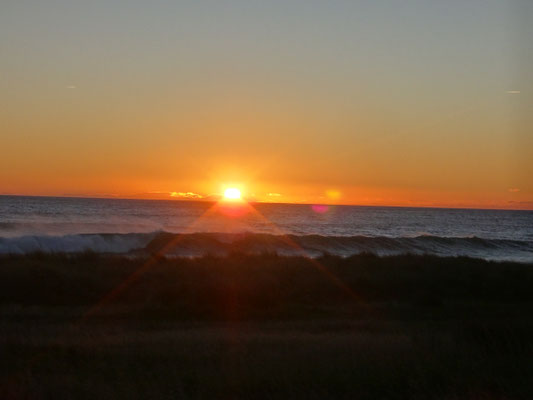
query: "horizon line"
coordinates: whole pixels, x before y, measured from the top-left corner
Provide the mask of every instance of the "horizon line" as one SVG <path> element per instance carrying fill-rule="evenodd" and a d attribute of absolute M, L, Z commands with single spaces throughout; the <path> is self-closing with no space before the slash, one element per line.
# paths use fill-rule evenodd
<path fill-rule="evenodd" d="M 358 204 L 331 203 L 311 202 L 306 203 L 302 202 L 281 202 L 259 201 L 257 200 L 249 201 L 245 199 L 248 203 L 257 204 L 290 205 L 322 205 L 348 207 L 403 208 L 444 209 L 469 210 L 506 211 L 533 211 L 533 206 L 530 208 L 514 208 L 504 207 L 496 208 L 492 207 L 456 206 L 418 205 L 394 205 Z M 157 198 L 129 197 L 116 196 L 80 195 L 49 195 L 27 194 L 18 194 L 0 193 L 0 197 L 24 197 L 47 198 L 82 199 L 109 200 L 129 200 L 185 202 L 204 203 L 216 203 L 218 200 L 210 199 L 176 198 L 161 199 Z"/>

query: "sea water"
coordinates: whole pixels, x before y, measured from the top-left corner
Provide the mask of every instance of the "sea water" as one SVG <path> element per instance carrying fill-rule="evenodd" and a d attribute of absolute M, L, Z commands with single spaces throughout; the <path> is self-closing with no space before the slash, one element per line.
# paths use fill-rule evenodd
<path fill-rule="evenodd" d="M 441 256 L 466 256 L 497 260 L 533 262 L 533 211 L 423 208 L 307 205 L 258 203 L 242 206 L 235 204 L 223 205 L 207 202 L 78 198 L 0 196 L 0 254 L 36 252 L 74 252 L 91 251 L 108 253 L 137 254 L 150 247 L 155 239 L 179 237 L 175 245 L 167 249 L 167 255 L 186 256 L 198 256 L 204 254 L 222 254 L 235 250 L 254 253 L 269 252 L 315 256 L 327 253 L 345 256 L 366 252 L 382 255 L 407 254 L 431 254 Z"/>

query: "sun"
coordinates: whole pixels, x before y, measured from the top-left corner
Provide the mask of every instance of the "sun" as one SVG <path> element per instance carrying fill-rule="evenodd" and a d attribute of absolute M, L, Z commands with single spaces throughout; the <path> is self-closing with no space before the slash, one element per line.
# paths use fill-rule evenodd
<path fill-rule="evenodd" d="M 241 192 L 239 189 L 235 188 L 227 188 L 224 193 L 224 199 L 229 200 L 240 200 L 241 198 Z"/>

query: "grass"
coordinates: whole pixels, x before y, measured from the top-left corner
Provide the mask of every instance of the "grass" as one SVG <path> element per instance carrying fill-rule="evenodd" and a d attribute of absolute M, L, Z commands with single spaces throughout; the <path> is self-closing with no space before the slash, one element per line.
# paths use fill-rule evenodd
<path fill-rule="evenodd" d="M 36 254 L 0 257 L 0 399 L 112 398 L 255 399 L 295 398 L 300 399 L 528 399 L 533 392 L 533 372 L 530 367 L 533 354 L 533 269 L 531 265 L 488 262 L 474 259 L 415 256 L 377 257 L 366 254 L 345 259 L 327 255 L 314 262 L 298 257 L 233 254 L 227 257 L 206 257 L 195 259 L 159 259 L 147 266 L 147 260 L 89 254 L 72 256 Z"/>

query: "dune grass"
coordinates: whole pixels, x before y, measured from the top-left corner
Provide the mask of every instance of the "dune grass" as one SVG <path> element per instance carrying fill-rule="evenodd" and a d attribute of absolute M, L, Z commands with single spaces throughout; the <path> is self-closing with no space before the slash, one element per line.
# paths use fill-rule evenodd
<path fill-rule="evenodd" d="M 197 259 L 160 259 L 147 263 L 147 259 L 85 254 L 72 256 L 35 254 L 0 257 L 0 398 L 80 398 L 276 399 L 281 398 L 312 399 L 527 399 L 533 392 L 533 292 L 533 266 L 509 263 L 492 263 L 475 259 L 408 256 L 381 258 L 365 254 L 345 259 L 325 255 L 315 263 L 300 257 L 234 254 L 221 258 L 209 256 Z"/>

